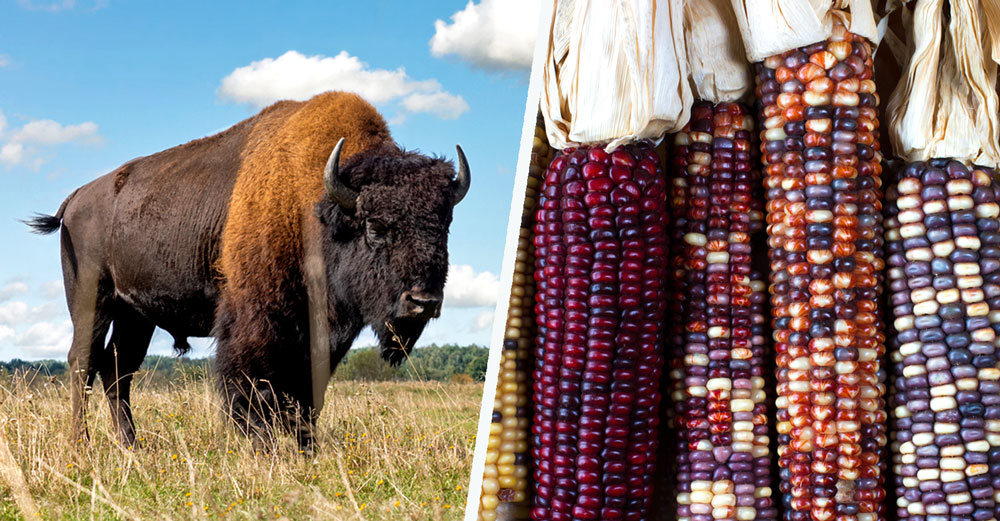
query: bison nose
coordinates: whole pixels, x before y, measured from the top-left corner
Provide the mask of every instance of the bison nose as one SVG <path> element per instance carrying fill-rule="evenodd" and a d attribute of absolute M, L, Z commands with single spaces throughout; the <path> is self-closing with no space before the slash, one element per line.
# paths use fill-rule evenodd
<path fill-rule="evenodd" d="M 404 317 L 413 318 L 435 318 L 440 317 L 441 299 L 430 294 L 416 291 L 407 291 L 402 294 L 401 298 L 400 315 Z"/>

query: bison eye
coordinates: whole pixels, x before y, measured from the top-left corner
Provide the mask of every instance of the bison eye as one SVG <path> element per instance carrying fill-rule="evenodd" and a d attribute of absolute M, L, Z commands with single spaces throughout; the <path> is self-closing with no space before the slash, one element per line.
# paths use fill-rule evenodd
<path fill-rule="evenodd" d="M 387 237 L 389 231 L 387 226 L 382 222 L 375 220 L 366 220 L 366 235 L 370 242 L 377 243 L 383 242 Z"/>

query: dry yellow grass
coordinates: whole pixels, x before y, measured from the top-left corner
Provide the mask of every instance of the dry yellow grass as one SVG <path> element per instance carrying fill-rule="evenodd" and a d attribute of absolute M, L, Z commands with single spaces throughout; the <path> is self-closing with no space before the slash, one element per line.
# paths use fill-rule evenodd
<path fill-rule="evenodd" d="M 162 385 L 148 385 L 140 374 L 133 395 L 140 448 L 131 451 L 116 444 L 106 404 L 98 391 L 91 397 L 88 412 L 91 442 L 81 447 L 68 440 L 69 390 L 62 381 L 38 377 L 0 377 L 0 422 L 17 468 L 0 465 L 3 477 L 19 469 L 25 481 L 19 486 L 16 477 L 0 484 L 0 519 L 21 519 L 23 510 L 35 508 L 32 519 L 98 520 L 111 519 L 169 520 L 192 519 L 284 519 L 445 520 L 462 518 L 482 384 L 333 382 L 327 391 L 326 404 L 318 425 L 319 450 L 312 456 L 300 455 L 291 436 L 280 435 L 273 453 L 255 454 L 248 440 L 231 428 L 219 409 L 220 400 L 209 380 L 185 380 Z"/>

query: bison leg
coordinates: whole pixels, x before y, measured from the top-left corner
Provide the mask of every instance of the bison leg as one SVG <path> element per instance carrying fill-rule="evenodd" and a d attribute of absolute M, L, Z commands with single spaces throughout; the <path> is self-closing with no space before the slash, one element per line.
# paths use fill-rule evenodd
<path fill-rule="evenodd" d="M 286 429 L 295 435 L 300 449 L 305 453 L 311 454 L 314 448 L 314 435 L 315 425 L 318 413 L 311 405 L 312 391 L 311 386 L 301 386 L 294 395 L 287 395 L 282 413 L 283 425 Z"/>
<path fill-rule="evenodd" d="M 224 392 L 227 398 L 230 415 L 243 434 L 251 437 L 256 450 L 268 450 L 274 441 L 274 427 L 281 428 L 295 436 L 300 449 L 305 453 L 311 454 L 314 448 L 314 437 L 315 423 L 318 415 L 311 405 L 311 390 L 308 379 L 304 379 L 305 385 L 290 384 L 286 381 L 281 383 L 263 379 L 254 379 L 244 376 L 231 379 L 225 377 Z"/>
<path fill-rule="evenodd" d="M 95 356 L 102 349 L 111 321 L 111 316 L 108 297 L 109 292 L 102 288 L 99 271 L 82 269 L 72 271 L 64 269 L 64 279 L 73 327 L 73 339 L 68 355 L 70 378 L 72 415 L 72 438 L 76 443 L 81 443 L 89 439 L 85 417 L 86 403 L 96 373 Z"/>
<path fill-rule="evenodd" d="M 241 432 L 250 437 L 256 450 L 269 450 L 274 441 L 274 429 L 275 423 L 294 434 L 300 447 L 304 452 L 311 453 L 314 445 L 315 411 L 309 403 L 311 396 L 294 396 L 287 393 L 285 389 L 277 389 L 271 380 L 255 379 L 244 375 L 231 378 L 223 376 L 223 391 L 226 397 L 230 416 Z M 307 394 L 312 389 L 306 389 Z"/>
<path fill-rule="evenodd" d="M 232 377 L 223 377 L 223 391 L 228 407 L 229 415 L 241 433 L 251 438 L 255 450 L 262 451 L 269 451 L 274 441 L 272 423 L 274 412 L 278 409 L 278 405 L 275 394 L 270 382 L 266 380 L 255 380 L 247 375 Z"/>
<path fill-rule="evenodd" d="M 233 328 L 230 314 L 220 312 L 217 318 L 215 334 L 217 342 L 215 367 L 219 377 L 219 385 L 229 416 L 239 431 L 244 435 L 250 437 L 256 450 L 267 451 L 273 445 L 273 433 L 271 427 L 271 420 L 279 405 L 271 382 L 261 370 L 262 364 L 251 351 L 241 350 L 246 345 L 234 341 L 234 333 L 238 336 L 238 329 Z M 220 311 L 226 308 L 220 305 Z"/>
<path fill-rule="evenodd" d="M 294 434 L 301 450 L 312 453 L 314 442 L 313 434 L 315 426 L 316 414 L 310 404 L 311 395 L 300 396 L 289 394 L 286 389 L 276 388 L 274 382 L 264 379 L 256 379 L 245 374 L 229 376 L 222 374 L 223 390 L 231 418 L 242 433 L 250 437 L 256 450 L 269 450 L 274 441 L 274 430 L 275 423 Z M 312 393 L 306 386 L 305 393 Z"/>
<path fill-rule="evenodd" d="M 68 362 L 70 374 L 72 421 L 72 434 L 74 442 L 81 443 L 90 440 L 85 417 L 87 398 L 91 393 L 92 385 L 97 372 L 93 358 L 94 353 L 98 353 L 103 346 L 104 339 L 109 328 L 110 320 L 103 319 L 96 322 L 92 331 L 88 331 L 77 326 L 74 327 L 73 342 L 68 355 Z"/>
<path fill-rule="evenodd" d="M 119 310 L 114 319 L 111 337 L 106 347 L 101 354 L 97 364 L 112 417 L 117 429 L 120 440 L 124 446 L 131 447 L 135 445 L 135 429 L 130 400 L 130 393 L 133 376 L 141 364 L 146 354 L 155 326 L 133 310 Z"/>
<path fill-rule="evenodd" d="M 237 321 L 224 299 L 217 312 L 215 330 L 217 343 L 216 364 L 220 386 L 230 417 L 243 434 L 249 436 L 257 450 L 269 450 L 274 442 L 274 427 L 284 428 L 294 433 L 301 449 L 312 451 L 315 415 L 312 403 L 312 388 L 309 376 L 308 341 L 300 332 L 305 327 L 294 327 L 288 324 L 261 324 L 256 316 L 251 320 Z"/>

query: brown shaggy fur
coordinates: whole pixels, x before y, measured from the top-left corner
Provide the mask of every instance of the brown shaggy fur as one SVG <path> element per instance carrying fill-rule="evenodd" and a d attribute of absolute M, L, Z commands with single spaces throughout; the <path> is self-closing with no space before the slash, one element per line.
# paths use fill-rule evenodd
<path fill-rule="evenodd" d="M 313 214 L 315 205 L 324 195 L 322 173 L 330 153 L 340 138 L 345 138 L 341 161 L 360 151 L 371 149 L 391 140 L 387 126 L 374 107 L 355 94 L 331 91 L 304 102 L 281 101 L 265 109 L 251 131 L 229 207 L 229 215 L 223 234 L 219 268 L 223 277 L 227 298 L 236 302 L 250 300 L 279 303 L 286 301 L 281 294 L 289 282 L 290 268 L 297 269 L 302 255 L 302 218 Z"/>

